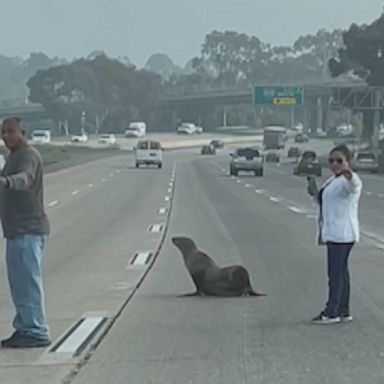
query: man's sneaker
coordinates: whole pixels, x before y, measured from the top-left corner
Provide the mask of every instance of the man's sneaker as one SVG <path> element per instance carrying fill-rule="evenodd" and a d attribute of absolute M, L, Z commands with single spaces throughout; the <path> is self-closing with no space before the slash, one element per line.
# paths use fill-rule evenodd
<path fill-rule="evenodd" d="M 341 315 L 340 318 L 342 322 L 349 322 L 353 321 L 353 316 L 349 314 L 344 314 L 346 315 Z"/>
<path fill-rule="evenodd" d="M 317 324 L 332 324 L 339 323 L 341 322 L 341 318 L 339 316 L 335 317 L 331 317 L 327 316 L 322 313 L 321 314 L 312 319 L 312 323 Z"/>
<path fill-rule="evenodd" d="M 48 339 L 42 339 L 36 338 L 32 336 L 24 335 L 16 331 L 11 337 L 5 340 L 1 341 L 2 348 L 41 348 L 49 346 L 52 342 Z"/>

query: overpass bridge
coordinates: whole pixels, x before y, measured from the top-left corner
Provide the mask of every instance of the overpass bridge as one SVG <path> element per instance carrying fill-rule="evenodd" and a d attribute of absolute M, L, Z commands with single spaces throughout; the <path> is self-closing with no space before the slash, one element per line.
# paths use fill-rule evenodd
<path fill-rule="evenodd" d="M 313 130 L 320 128 L 327 130 L 329 125 L 328 120 L 330 111 L 347 107 L 356 111 L 384 109 L 383 103 L 384 97 L 384 88 L 374 87 L 368 87 L 366 83 L 361 81 L 343 80 L 336 80 L 318 83 L 310 83 L 302 85 L 304 92 L 304 102 L 302 106 L 289 106 L 295 111 L 300 111 L 305 126 Z M 198 87 L 173 89 L 164 95 L 163 104 L 170 111 L 173 126 L 177 124 L 178 120 L 189 119 L 192 114 L 200 116 L 200 120 L 204 120 L 204 114 L 218 106 L 228 106 L 246 104 L 253 105 L 253 87 L 243 88 L 212 88 L 208 86 Z"/>
<path fill-rule="evenodd" d="M 0 100 L 0 120 L 12 116 L 17 116 L 22 118 L 27 121 L 38 121 L 43 120 L 50 119 L 49 115 L 42 105 L 38 104 L 29 103 L 26 99 L 17 99 L 12 99 Z"/>

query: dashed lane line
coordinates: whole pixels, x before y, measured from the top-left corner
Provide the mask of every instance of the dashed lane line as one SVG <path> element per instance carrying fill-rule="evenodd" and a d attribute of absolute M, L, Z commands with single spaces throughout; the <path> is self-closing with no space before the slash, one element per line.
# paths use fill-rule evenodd
<path fill-rule="evenodd" d="M 60 201 L 57 200 L 53 201 L 47 204 L 49 205 L 46 205 L 50 208 L 51 208 L 59 204 L 59 202 Z"/>
<path fill-rule="evenodd" d="M 288 206 L 288 209 L 293 212 L 296 213 L 300 214 L 304 213 L 303 210 L 295 206 Z"/>

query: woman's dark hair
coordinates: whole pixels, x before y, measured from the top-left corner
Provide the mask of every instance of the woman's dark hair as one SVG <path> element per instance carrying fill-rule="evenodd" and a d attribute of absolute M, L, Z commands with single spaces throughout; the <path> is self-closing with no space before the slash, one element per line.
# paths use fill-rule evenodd
<path fill-rule="evenodd" d="M 335 147 L 330 151 L 330 155 L 331 155 L 335 152 L 339 152 L 343 154 L 347 161 L 348 162 L 350 163 L 352 160 L 352 156 L 351 152 L 345 144 L 342 144 Z"/>

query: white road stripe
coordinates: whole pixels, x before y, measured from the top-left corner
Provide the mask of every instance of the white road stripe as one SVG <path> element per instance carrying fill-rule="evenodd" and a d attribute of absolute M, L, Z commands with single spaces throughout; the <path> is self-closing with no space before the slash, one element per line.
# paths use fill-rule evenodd
<path fill-rule="evenodd" d="M 305 216 L 307 217 L 305 218 L 316 220 L 317 219 L 317 215 L 313 214 L 309 214 Z"/>
<path fill-rule="evenodd" d="M 76 352 L 96 329 L 96 328 L 100 326 L 104 319 L 103 317 L 90 317 L 84 319 L 74 330 L 69 336 L 59 347 L 54 353 L 68 353 L 75 354 Z"/>
<path fill-rule="evenodd" d="M 102 178 L 101 181 L 104 182 L 107 180 L 104 178 Z"/>
<path fill-rule="evenodd" d="M 236 182 L 240 184 L 242 183 L 242 181 L 238 179 L 237 180 Z"/>
<path fill-rule="evenodd" d="M 252 184 L 245 184 L 246 189 L 247 188 L 251 188 L 252 186 Z"/>
<path fill-rule="evenodd" d="M 169 188 L 168 191 L 168 193 L 172 193 L 172 188 Z"/>
<path fill-rule="evenodd" d="M 87 187 L 91 188 L 95 185 L 92 183 L 91 183 L 87 185 L 89 186 Z"/>
<path fill-rule="evenodd" d="M 303 211 L 299 208 L 294 206 L 290 206 L 288 207 L 292 212 L 299 213 L 303 213 Z"/>
<path fill-rule="evenodd" d="M 256 188 L 255 193 L 259 194 L 263 194 L 265 192 L 261 189 L 257 189 Z"/>
<path fill-rule="evenodd" d="M 170 196 L 167 196 L 163 199 L 167 202 L 171 201 L 170 200 Z"/>
<path fill-rule="evenodd" d="M 46 206 L 50 207 L 50 208 L 55 206 L 59 204 L 59 202 L 60 201 L 56 200 L 51 202 Z"/>
<path fill-rule="evenodd" d="M 163 227 L 163 225 L 159 224 L 155 224 L 150 226 L 149 231 L 153 233 L 158 233 L 162 231 Z"/>
<path fill-rule="evenodd" d="M 80 191 L 81 190 L 74 190 L 71 194 L 72 196 L 76 196 Z"/>
<path fill-rule="evenodd" d="M 384 194 L 383 193 L 379 193 L 378 196 L 380 198 L 384 198 Z"/>
<path fill-rule="evenodd" d="M 149 260 L 150 260 L 151 254 L 150 252 L 138 252 L 133 258 L 129 265 L 128 264 L 128 268 L 131 266 L 143 266 L 147 264 L 148 264 Z"/>
<path fill-rule="evenodd" d="M 281 201 L 281 199 L 276 197 L 271 196 L 270 198 L 269 196 L 269 200 L 273 202 L 277 203 Z"/>
<path fill-rule="evenodd" d="M 160 208 L 158 212 L 158 213 L 162 215 L 166 213 L 167 212 L 167 208 Z"/>
<path fill-rule="evenodd" d="M 372 194 L 372 192 L 367 191 L 366 194 L 367 196 L 371 196 Z"/>

